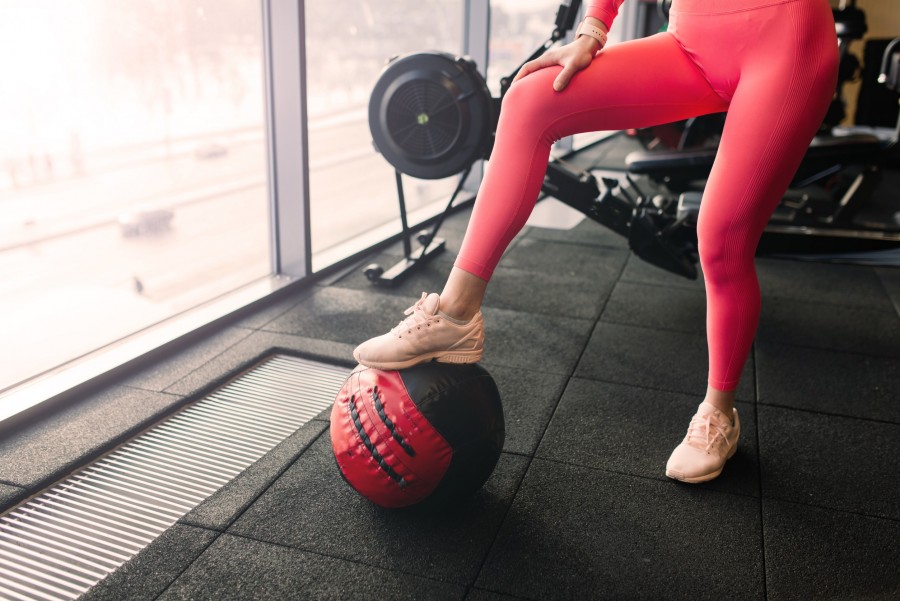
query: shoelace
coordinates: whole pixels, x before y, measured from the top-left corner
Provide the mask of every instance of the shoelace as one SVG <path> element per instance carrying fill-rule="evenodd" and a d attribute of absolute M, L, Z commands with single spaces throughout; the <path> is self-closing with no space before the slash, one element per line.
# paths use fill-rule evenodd
<path fill-rule="evenodd" d="M 407 333 L 411 333 L 414 328 L 418 328 L 422 325 L 430 325 L 431 320 L 436 316 L 426 314 L 423 308 L 423 305 L 427 297 L 427 293 L 423 292 L 421 298 L 412 306 L 406 309 L 404 313 L 407 317 L 403 320 L 394 328 L 394 332 L 399 335 L 401 331 L 405 329 Z"/>
<path fill-rule="evenodd" d="M 708 452 L 720 437 L 723 442 L 727 441 L 725 430 L 711 420 L 713 414 L 708 414 L 704 417 L 695 414 L 690 423 L 687 435 L 687 443 L 697 448 L 701 448 L 696 444 L 691 443 L 701 441 L 694 441 L 694 435 L 695 429 L 703 429 L 705 436 L 705 445 L 702 449 Z M 710 438 L 711 429 L 715 431 L 714 435 Z"/>

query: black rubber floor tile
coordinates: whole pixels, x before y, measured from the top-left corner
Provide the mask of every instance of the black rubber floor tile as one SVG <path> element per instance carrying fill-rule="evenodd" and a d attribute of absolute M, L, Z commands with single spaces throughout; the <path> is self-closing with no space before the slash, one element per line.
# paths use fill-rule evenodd
<path fill-rule="evenodd" d="M 613 288 L 615 280 L 615 273 L 605 278 L 584 279 L 571 276 L 505 267 L 502 261 L 493 274 L 484 302 L 485 306 L 519 311 L 588 319 L 595 319 Z M 340 287 L 402 297 L 407 300 L 419 298 L 422 292 L 439 292 L 443 290 L 450 270 L 449 266 L 432 262 L 424 265 L 413 275 L 395 286 L 375 288 L 360 269 L 350 273 L 334 285 Z M 378 262 L 383 266 L 393 265 L 401 257 L 392 255 L 379 255 Z"/>
<path fill-rule="evenodd" d="M 376 285 L 365 276 L 364 269 L 367 265 L 376 264 L 386 271 L 390 269 L 403 258 L 401 254 L 385 252 L 373 256 L 369 262 L 358 268 L 350 271 L 343 277 L 331 286 L 361 291 L 375 295 L 385 295 L 401 297 L 410 305 L 421 296 L 421 292 L 436 292 L 440 293 L 443 289 L 452 267 L 452 256 L 450 262 L 435 260 L 428 261 L 417 266 L 414 271 L 394 285 L 390 286 Z M 395 321 L 399 321 L 403 314 L 400 314 Z"/>
<path fill-rule="evenodd" d="M 318 288 L 300 304 L 290 311 L 265 326 L 263 330 L 315 339 L 340 342 L 355 346 L 370 338 L 387 332 L 403 319 L 405 309 L 419 300 L 420 294 L 405 298 L 382 293 L 374 289 L 358 290 L 336 287 Z"/>
<path fill-rule="evenodd" d="M 504 257 L 501 263 L 503 267 L 527 270 L 533 273 L 544 273 L 568 276 L 585 280 L 594 279 L 605 281 L 617 279 L 628 257 L 628 253 L 619 249 L 543 241 L 526 236 Z"/>
<path fill-rule="evenodd" d="M 656 479 L 682 486 L 665 477 L 665 466 L 671 452 L 683 439 L 702 396 L 694 396 L 572 378 L 536 453 L 537 457 Z M 742 429 L 737 453 L 727 462 L 721 475 L 713 481 L 696 486 L 758 497 L 759 486 L 755 418 L 753 404 L 737 403 Z"/>
<path fill-rule="evenodd" d="M 3 483 L 0 483 L 0 513 L 2 513 L 28 496 L 28 491 L 23 488 Z"/>
<path fill-rule="evenodd" d="M 294 308 L 313 292 L 314 287 L 310 286 L 302 290 L 284 295 L 272 301 L 266 302 L 255 310 L 240 318 L 235 321 L 234 326 L 250 329 L 260 329 L 273 320 Z"/>
<path fill-rule="evenodd" d="M 764 597 L 759 503 L 757 499 L 534 459 L 475 586 L 531 599 L 551 600 L 558 599 L 668 599 L 760 599 Z"/>
<path fill-rule="evenodd" d="M 137 555 L 123 565 L 79 599 L 86 601 L 139 601 L 156 599 L 186 569 L 192 564 L 215 539 L 220 534 L 212 531 L 180 524 L 176 524 L 165 532 Z"/>
<path fill-rule="evenodd" d="M 160 601 L 205 599 L 228 600 L 261 599 L 299 599 L 344 601 L 382 599 L 437 601 L 461 600 L 466 588 L 410 575 L 285 547 L 224 534 L 160 597 Z"/>
<path fill-rule="evenodd" d="M 485 307 L 483 311 L 485 324 L 484 362 L 491 364 L 528 369 L 537 367 L 543 372 L 568 375 L 572 372 L 590 335 L 594 322 L 590 320 L 535 314 Z"/>
<path fill-rule="evenodd" d="M 194 342 L 186 349 L 180 352 L 174 353 L 135 374 L 122 382 L 125 385 L 148 390 L 163 391 L 174 383 L 202 366 L 252 334 L 252 330 L 241 328 L 229 327 L 201 340 Z"/>
<path fill-rule="evenodd" d="M 673 287 L 704 291 L 705 287 L 701 266 L 697 264 L 698 277 L 695 281 L 665 270 L 645 261 L 632 253 L 629 258 L 621 277 L 621 281 L 656 285 L 668 287 Z"/>
<path fill-rule="evenodd" d="M 343 481 L 334 459 L 329 435 L 324 435 L 297 460 L 230 528 L 229 532 L 251 538 L 449 582 L 465 585 L 473 581 L 506 512 L 529 459 L 505 453 L 483 489 L 453 512 L 433 513 L 381 509 L 358 494 Z"/>
<path fill-rule="evenodd" d="M 328 424 L 314 419 L 302 426 L 268 453 L 258 460 L 180 519 L 182 523 L 215 530 L 225 530 L 248 507 L 328 428 Z"/>
<path fill-rule="evenodd" d="M 600 319 L 610 322 L 679 331 L 705 335 L 706 325 L 706 297 L 704 291 L 677 287 L 665 287 L 637 283 L 619 282 L 612 293 Z"/>
<path fill-rule="evenodd" d="M 122 386 L 108 389 L 53 412 L 46 417 L 22 427 L 0 441 L 0 481 L 27 489 L 33 493 L 95 458 L 161 418 L 181 402 L 180 398 L 172 395 Z"/>
<path fill-rule="evenodd" d="M 758 424 L 763 496 L 893 519 L 900 518 L 900 425 L 758 405 Z"/>
<path fill-rule="evenodd" d="M 702 396 L 706 393 L 708 378 L 708 355 L 706 337 L 701 335 L 619 324 L 608 323 L 601 321 L 597 325 L 574 375 L 584 378 L 607 381 L 648 388 L 654 388 Z M 754 400 L 754 381 L 752 352 L 745 365 L 737 391 L 737 399 L 747 401 Z"/>
<path fill-rule="evenodd" d="M 900 363 L 896 359 L 784 345 L 760 340 L 756 345 L 756 365 L 759 402 L 821 412 L 900 423 L 900 404 L 895 402 L 900 385 Z"/>
<path fill-rule="evenodd" d="M 493 274 L 485 299 L 485 306 L 524 312 L 593 320 L 598 317 L 602 308 L 613 289 L 616 275 L 610 272 L 603 277 L 581 278 L 574 276 L 540 272 L 523 269 L 499 267 Z"/>
<path fill-rule="evenodd" d="M 337 365 L 346 365 L 349 371 L 356 364 L 352 356 L 353 345 L 326 340 L 313 339 L 265 331 L 257 331 L 167 388 L 166 392 L 183 396 L 192 396 L 209 391 L 215 387 L 231 379 L 241 371 L 255 364 L 264 358 L 274 354 L 285 353 L 292 354 Z"/>
<path fill-rule="evenodd" d="M 523 233 L 524 238 L 554 242 L 560 242 L 572 244 L 607 247 L 622 250 L 628 250 L 628 243 L 627 239 L 608 228 L 590 219 L 586 218 L 569 230 L 528 226 Z"/>
<path fill-rule="evenodd" d="M 834 350 L 855 352 L 892 357 L 900 357 L 900 320 L 894 310 L 859 307 L 781 299 L 763 303 L 760 323 L 757 339 L 766 341 Z"/>
<path fill-rule="evenodd" d="M 860 599 L 886 601 L 900 599 L 900 532 L 900 522 L 886 520 L 765 499 L 763 509 L 767 596 L 772 601 L 806 601 L 812 599 L 824 601 L 842 601 Z"/>
<path fill-rule="evenodd" d="M 473 588 L 468 593 L 465 598 L 465 601 L 520 601 L 526 598 L 512 596 L 484 590 L 483 589 Z"/>
<path fill-rule="evenodd" d="M 498 385 L 504 410 L 506 433 L 504 450 L 508 452 L 530 455 L 534 453 L 566 385 L 566 376 L 541 372 L 534 370 L 516 369 L 484 364 Z"/>
<path fill-rule="evenodd" d="M 890 308 L 890 300 L 872 267 L 862 266 L 820 263 L 770 259 L 757 259 L 756 266 L 764 303 L 784 298 L 807 302 L 828 303 L 850 306 L 865 306 L 883 309 Z"/>
<path fill-rule="evenodd" d="M 877 268 L 875 271 L 884 288 L 891 299 L 899 316 L 900 314 L 900 267 L 884 268 Z"/>

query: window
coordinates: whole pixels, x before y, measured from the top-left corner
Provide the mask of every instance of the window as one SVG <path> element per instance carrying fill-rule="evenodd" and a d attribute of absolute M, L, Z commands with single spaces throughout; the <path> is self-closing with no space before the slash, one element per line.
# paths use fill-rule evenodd
<path fill-rule="evenodd" d="M 4 77 L 0 98 L 0 306 L 4 344 L 0 348 L 0 391 L 270 274 L 269 222 L 261 9 L 258 2 L 242 0 L 80 0 L 7 0 L 0 8 L 0 70 Z"/>
<path fill-rule="evenodd" d="M 463 0 L 306 0 L 307 106 L 309 124 L 309 171 L 311 239 L 314 269 L 319 269 L 388 237 L 401 229 L 394 170 L 373 148 L 367 113 L 370 94 L 389 57 L 434 49 L 458 55 L 461 51 Z M 455 177 L 438 180 L 417 180 L 404 176 L 404 192 L 412 223 L 441 211 L 457 182 Z"/>

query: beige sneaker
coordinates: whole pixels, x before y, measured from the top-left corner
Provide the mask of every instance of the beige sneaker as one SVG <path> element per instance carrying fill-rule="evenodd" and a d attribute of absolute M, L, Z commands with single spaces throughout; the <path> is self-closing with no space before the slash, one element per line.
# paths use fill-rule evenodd
<path fill-rule="evenodd" d="M 388 333 L 371 339 L 359 345 L 354 351 L 354 358 L 360 363 L 370 368 L 390 370 L 403 369 L 419 363 L 431 360 L 450 363 L 474 363 L 481 360 L 483 354 L 484 332 L 482 313 L 478 312 L 469 322 L 463 323 L 449 317 L 439 311 L 440 296 L 436 293 L 423 293 L 420 300 L 404 312 L 408 316 Z"/>
<path fill-rule="evenodd" d="M 697 412 L 692 418 L 686 437 L 675 449 L 668 460 L 666 468 L 666 476 L 688 483 L 699 483 L 714 479 L 720 475 L 726 461 L 735 454 L 740 433 L 740 423 L 738 413 L 735 408 L 731 420 L 724 413 L 704 401 L 699 406 Z"/>

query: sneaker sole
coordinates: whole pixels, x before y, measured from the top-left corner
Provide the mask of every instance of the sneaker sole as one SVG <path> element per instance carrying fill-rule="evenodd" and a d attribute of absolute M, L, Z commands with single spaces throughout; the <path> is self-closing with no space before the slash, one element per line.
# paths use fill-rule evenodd
<path fill-rule="evenodd" d="M 433 361 L 444 363 L 459 364 L 463 364 L 476 363 L 482 359 L 483 355 L 483 350 L 475 350 L 471 351 L 442 351 L 421 355 L 405 361 L 399 362 L 363 362 L 354 352 L 354 358 L 361 364 L 373 369 L 390 370 L 399 370 L 408 368 L 418 364 Z"/>
<path fill-rule="evenodd" d="M 720 475 L 724 468 L 724 462 L 723 466 L 714 472 L 690 478 L 683 477 L 683 476 L 674 472 L 666 471 L 665 475 L 672 479 L 686 483 L 703 483 L 715 479 Z M 736 452 L 737 448 L 737 442 L 729 452 L 725 460 L 726 462 L 732 458 Z"/>

